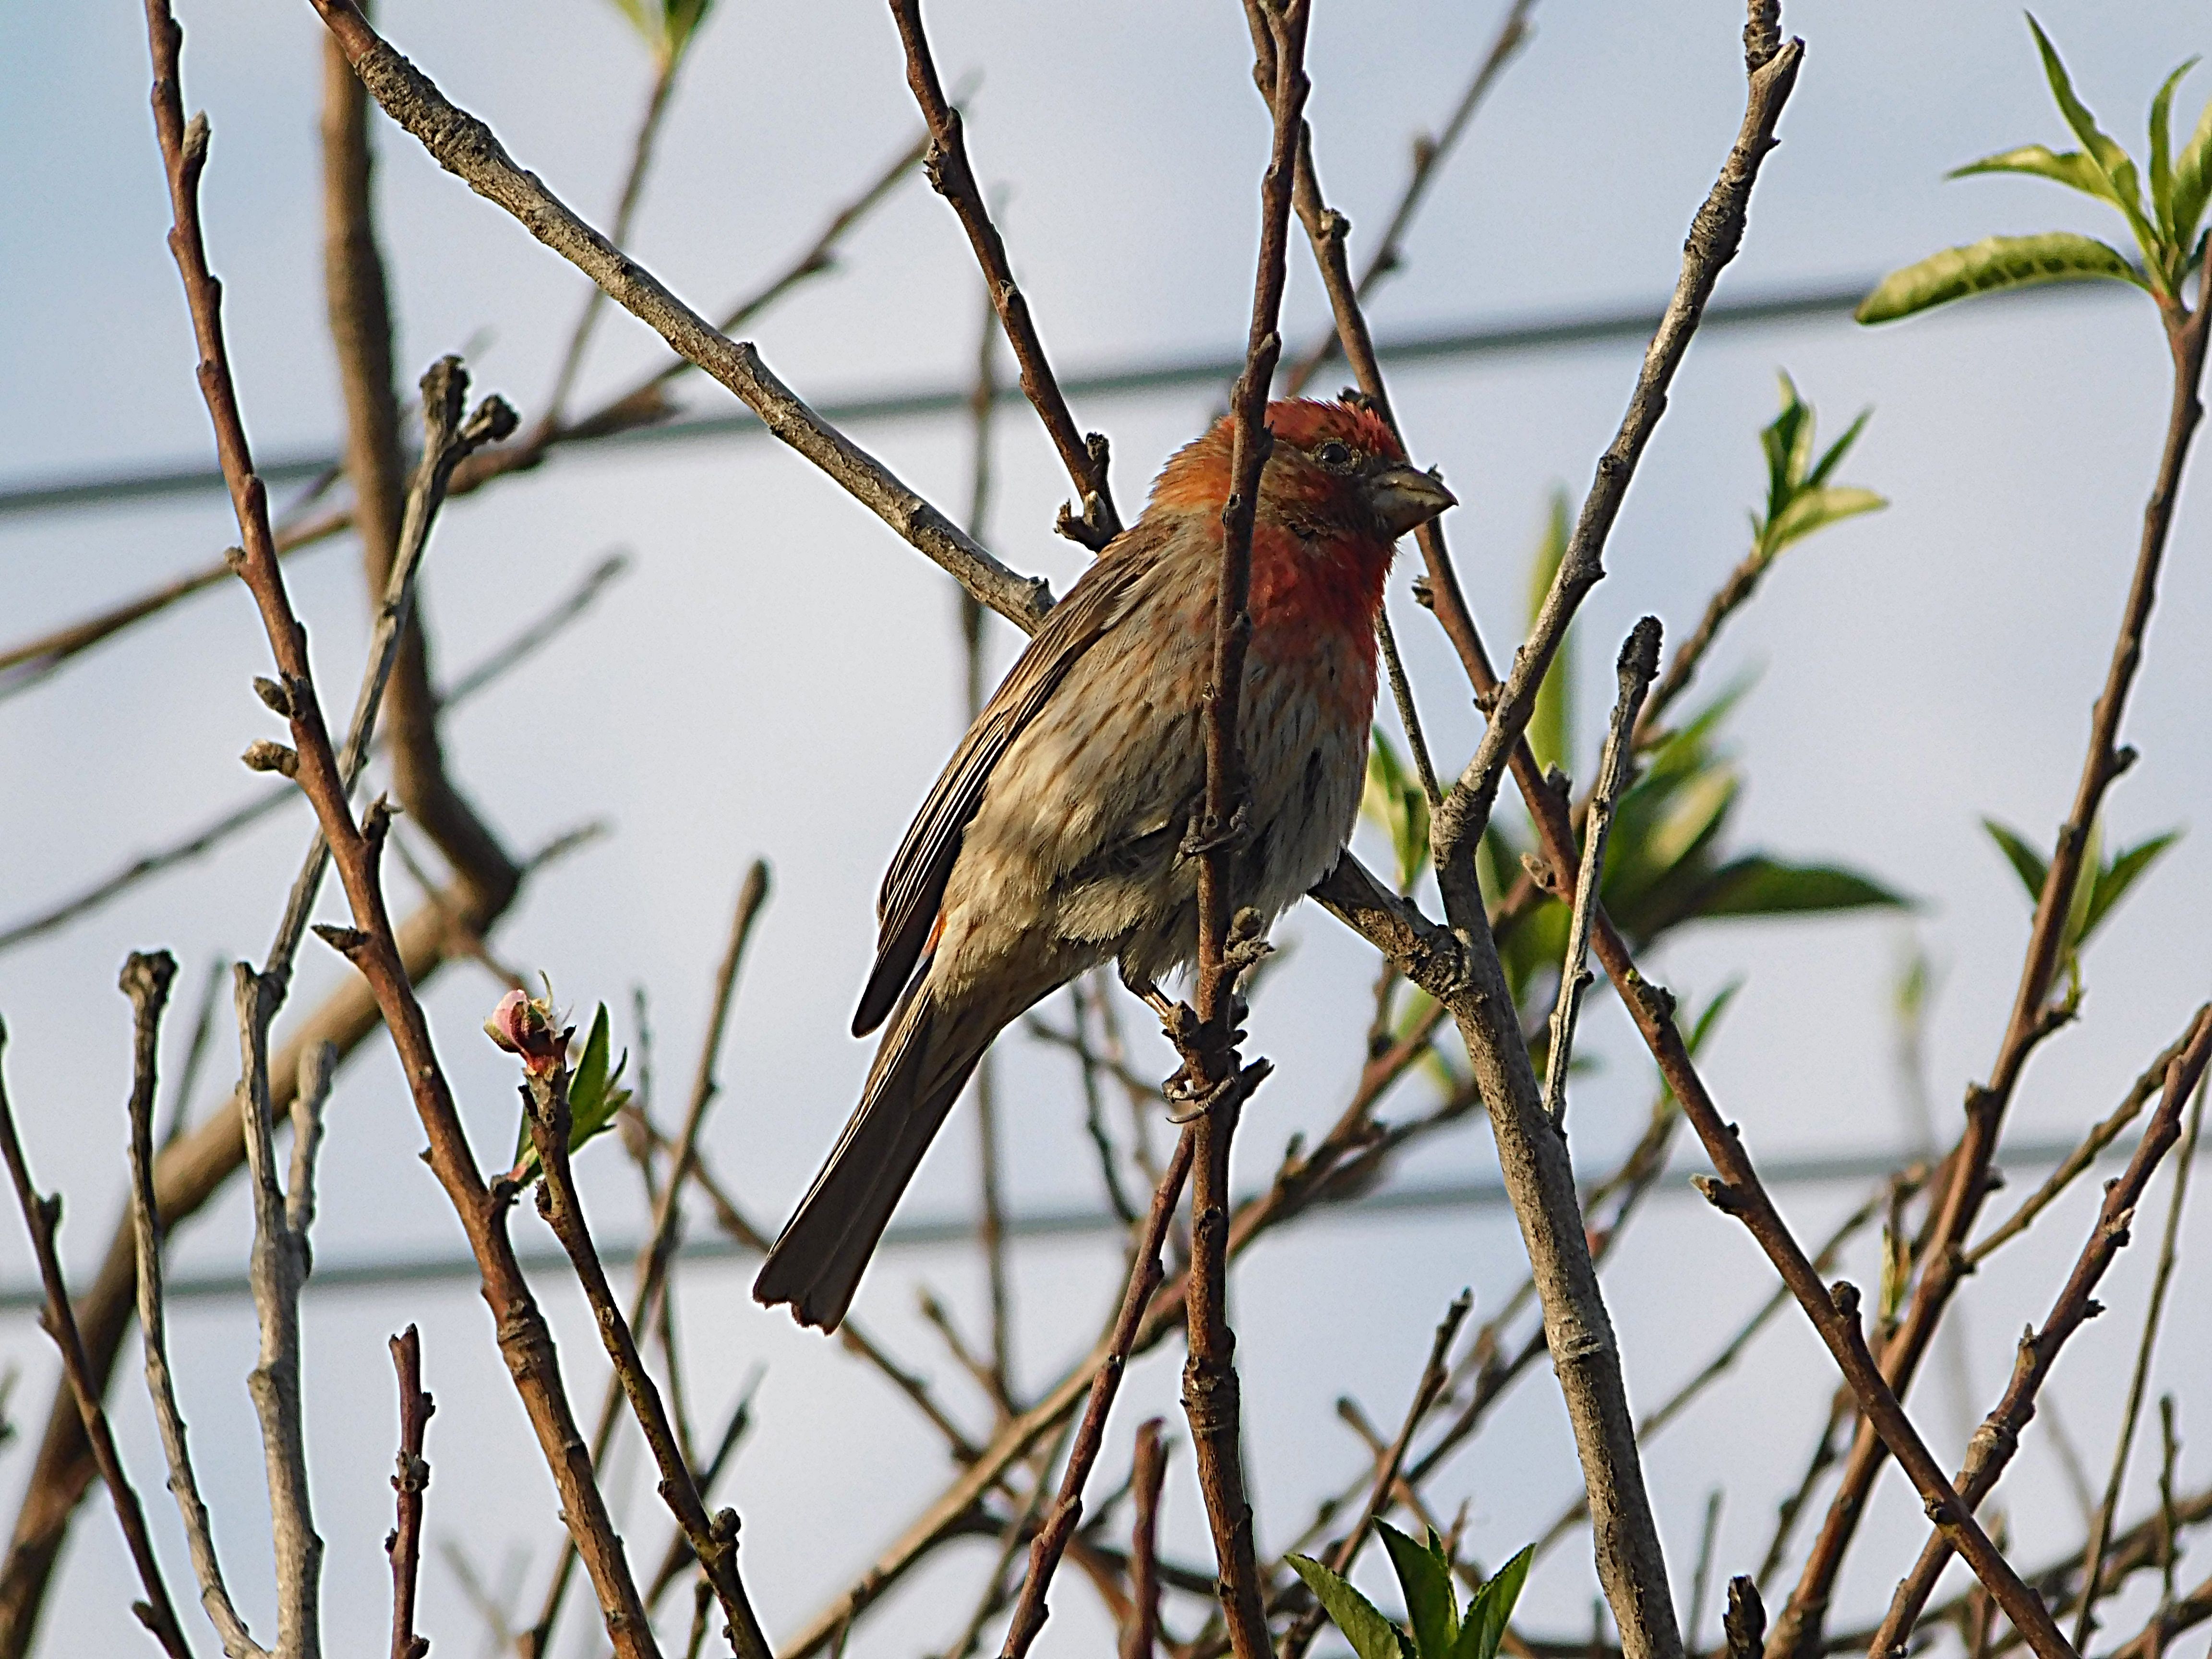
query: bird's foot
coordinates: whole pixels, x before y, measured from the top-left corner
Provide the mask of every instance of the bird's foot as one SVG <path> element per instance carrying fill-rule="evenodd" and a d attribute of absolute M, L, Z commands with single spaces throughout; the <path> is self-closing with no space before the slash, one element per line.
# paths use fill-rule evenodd
<path fill-rule="evenodd" d="M 1181 857 L 1193 860 L 1220 849 L 1240 850 L 1251 841 L 1246 805 L 1240 801 L 1225 827 L 1216 819 L 1209 819 L 1202 811 L 1192 813 L 1178 849 Z"/>

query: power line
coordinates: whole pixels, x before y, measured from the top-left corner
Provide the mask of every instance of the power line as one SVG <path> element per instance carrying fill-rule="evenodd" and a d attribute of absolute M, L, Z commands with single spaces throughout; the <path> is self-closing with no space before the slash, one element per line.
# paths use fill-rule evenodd
<path fill-rule="evenodd" d="M 1534 317 L 1514 322 L 1407 333 L 1377 343 L 1377 356 L 1385 364 L 1412 364 L 1557 350 L 1589 344 L 1649 337 L 1660 323 L 1662 307 L 1644 306 Z M 221 490 L 225 486 L 219 467 L 202 460 L 151 465 L 127 471 L 0 486 L 0 518 L 110 506 Z M 1064 378 L 1060 386 L 1071 398 L 1110 398 L 1201 386 L 1227 386 L 1243 367 L 1239 351 L 1165 359 Z M 1780 294 L 1714 303 L 1703 314 L 1701 333 L 1847 316 L 1874 285 L 1873 279 L 1853 279 Z M 817 406 L 822 416 L 841 426 L 968 412 L 972 387 L 946 385 L 866 395 Z M 766 430 L 749 410 L 690 416 L 590 441 L 593 448 L 763 435 Z M 295 453 L 270 455 L 257 469 L 266 483 L 279 485 L 317 480 L 340 465 L 335 453 Z M 1020 402 L 1019 388 L 1007 385 L 998 392 L 1000 401 Z M 2045 287 L 2024 291 L 2042 295 L 2059 291 Z"/>
<path fill-rule="evenodd" d="M 306 1287 L 316 1294 L 475 1282 L 479 1272 L 473 1256 L 459 1254 L 424 1254 L 317 1263 Z M 1358 1218 L 1440 1212 L 1489 1211 L 1507 1206 L 1505 1189 L 1495 1180 L 1415 1183 L 1384 1189 L 1310 1212 L 1310 1217 Z M 1769 1188 L 1820 1185 L 1883 1177 L 1910 1160 L 1896 1152 L 1823 1153 L 1771 1160 L 1760 1172 Z M 1007 1217 L 1004 1228 L 1010 1237 L 1121 1237 L 1127 1225 L 1109 1211 L 1070 1208 Z M 881 1250 L 908 1250 L 973 1242 L 977 1224 L 971 1217 L 941 1217 L 893 1224 L 882 1237 Z M 240 1273 L 171 1274 L 164 1285 L 167 1301 L 236 1301 L 251 1297 L 250 1280 Z M 2053 1168 L 2077 1149 L 2075 1140 L 2021 1142 L 2006 1149 L 2000 1163 L 2014 1170 Z M 757 1254 L 717 1235 L 684 1244 L 679 1259 L 692 1261 L 729 1261 Z M 0 1315 L 39 1311 L 45 1305 L 42 1288 L 28 1283 L 0 1288 Z M 516 1252 L 524 1268 L 533 1273 L 565 1271 L 568 1258 L 549 1248 Z M 1674 1168 L 1653 1190 L 1657 1196 L 1689 1197 L 1688 1176 L 1711 1171 L 1700 1164 Z M 600 1256 L 612 1262 L 635 1259 L 641 1240 L 601 1242 Z M 2123 1139 L 2103 1151 L 2106 1162 L 2132 1155 L 2135 1141 Z M 2200 1155 L 2212 1156 L 2212 1143 Z"/>

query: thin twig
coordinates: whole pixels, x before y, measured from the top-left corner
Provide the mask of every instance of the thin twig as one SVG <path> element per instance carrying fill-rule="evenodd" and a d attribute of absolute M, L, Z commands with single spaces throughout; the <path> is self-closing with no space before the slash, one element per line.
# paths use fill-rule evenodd
<path fill-rule="evenodd" d="M 1440 164 L 1453 150 L 1502 70 L 1527 42 L 1530 33 L 1527 20 L 1536 0 L 1514 0 L 1449 118 L 1437 135 L 1418 134 L 1413 141 L 1408 176 L 1383 232 L 1352 290 L 1363 303 L 1382 281 L 1403 264 L 1403 241 Z M 1340 349 L 1339 335 L 1333 327 L 1305 352 L 1285 380 L 1284 396 L 1297 396 Z M 1338 216 L 1342 226 L 1339 237 L 1348 234 L 1351 224 Z"/>
<path fill-rule="evenodd" d="M 55 1239 L 64 1207 L 58 1194 L 48 1197 L 37 1193 L 19 1138 L 3 1079 L 0 1077 L 0 1143 L 37 1259 L 46 1297 L 40 1322 L 60 1352 L 67 1379 L 146 1597 L 132 1609 L 172 1659 L 189 1659 L 189 1652 L 153 1547 L 142 1505 L 125 1472 L 76 1322 Z M 174 971 L 174 960 L 163 951 L 149 957 L 133 953 L 124 969 L 123 988 L 132 1000 L 135 1018 L 133 1112 L 151 1117 L 159 1019 Z M 7 1030 L 0 1022 L 0 1049 L 4 1049 Z"/>
<path fill-rule="evenodd" d="M 569 1161 L 570 1118 L 565 1060 L 546 1071 L 529 1070 L 524 1092 L 532 1139 L 543 1171 L 538 1204 L 574 1268 L 595 1316 L 603 1342 L 660 1473 L 659 1493 L 684 1530 L 721 1606 L 733 1652 L 741 1659 L 772 1659 L 772 1652 L 738 1574 L 738 1516 L 726 1507 L 709 1516 L 673 1432 L 659 1391 L 643 1363 L 630 1328 L 614 1297 L 584 1218 Z M 672 1180 L 664 1196 L 674 1194 L 680 1183 Z"/>
<path fill-rule="evenodd" d="M 258 1334 L 258 1360 L 247 1382 L 259 1425 L 267 1473 L 277 1583 L 278 1652 L 289 1659 L 318 1659 L 320 1650 L 319 1576 L 324 1546 L 313 1526 L 302 1416 L 299 1298 L 308 1273 L 314 1159 L 321 1139 L 320 1117 L 336 1060 L 329 1048 L 304 1054 L 293 1108 L 295 1141 L 291 1191 L 279 1186 L 268 1070 L 268 1030 L 277 988 L 241 961 L 233 969 L 242 1061 L 240 1103 L 244 1116 L 253 1226 L 249 1271 Z"/>
<path fill-rule="evenodd" d="M 165 0 L 148 0 L 149 44 L 155 70 L 155 117 L 174 219 L 170 240 L 192 318 L 199 358 L 199 379 L 242 538 L 238 568 L 255 600 L 279 670 L 301 787 L 309 795 L 339 872 L 357 926 L 330 936 L 365 975 L 392 1036 L 429 1142 L 428 1160 L 455 1206 L 478 1261 L 504 1356 L 548 1460 L 568 1525 L 590 1539 L 587 1557 L 618 1656 L 645 1659 L 656 1650 L 606 1505 L 592 1477 L 560 1379 L 549 1330 L 524 1281 L 505 1230 L 505 1205 L 493 1197 L 478 1171 L 385 907 L 380 877 L 378 840 L 354 823 L 346 781 L 319 702 L 301 627 L 283 582 L 268 515 L 265 488 L 253 469 L 220 322 L 220 290 L 207 266 L 198 210 L 198 182 L 208 153 L 204 118 L 186 126 L 178 69 L 182 37 Z"/>
<path fill-rule="evenodd" d="M 742 1385 L 726 1419 L 714 1450 L 697 1474 L 697 1483 L 702 1499 L 710 1497 L 729 1461 L 751 1424 L 753 1400 L 765 1372 L 758 1366 Z M 689 1540 L 679 1527 L 675 1528 L 661 1564 L 651 1581 L 645 1597 L 648 1608 L 656 1608 L 667 1589 L 696 1559 L 690 1551 Z"/>
<path fill-rule="evenodd" d="M 1572 902 L 1568 941 L 1556 1003 L 1551 1019 L 1544 1093 L 1544 1110 L 1556 1127 L 1565 1126 L 1566 1082 L 1581 997 L 1591 977 L 1586 967 L 1591 926 L 1601 885 L 1605 847 L 1630 771 L 1630 738 L 1642 702 L 1657 670 L 1662 628 L 1656 617 L 1646 616 L 1638 623 L 1621 648 L 1617 664 L 1619 694 L 1606 737 Z"/>
<path fill-rule="evenodd" d="M 2178 1152 L 2172 1190 L 2120 1431 L 2104 1494 L 2094 1512 L 2084 1577 L 2085 1589 L 2074 1632 L 2075 1647 L 2085 1648 L 2094 1629 L 2097 1582 L 2107 1540 L 2117 1521 L 2121 1491 L 2142 1404 L 2159 1328 L 2177 1258 L 2179 1223 L 2188 1194 L 2191 1172 L 2202 1121 L 2206 1085 L 2200 1077 Z M 2167 1462 L 2171 1464 L 2171 1403 L 2165 1403 Z M 2162 1504 L 2171 1504 L 2170 1467 L 2161 1480 Z"/>
<path fill-rule="evenodd" d="M 1085 1413 L 1073 1439 L 1053 1511 L 1034 1541 L 1027 1575 L 1002 1648 L 1002 1659 L 1022 1659 L 1049 1616 L 1046 1599 L 1053 1575 L 1082 1515 L 1082 1488 L 1103 1445 L 1107 1419 L 1145 1315 L 1163 1276 L 1161 1248 L 1194 1161 L 1198 1136 L 1194 1125 L 1185 1131 L 1155 1194 L 1142 1232 L 1134 1242 L 1127 1283 L 1100 1362 L 1091 1379 Z"/>
<path fill-rule="evenodd" d="M 1063 507 L 1058 517 L 1058 532 L 1097 553 L 1122 532 L 1108 481 L 1109 447 L 1103 434 L 1080 432 L 1054 376 L 1025 300 L 1013 276 L 1008 256 L 969 161 L 961 114 L 945 98 L 921 22 L 920 0 L 890 0 L 905 52 L 907 79 L 932 134 L 925 166 L 933 186 L 953 208 L 967 234 L 1018 363 L 1022 387 L 1039 416 L 1078 493 L 1073 507 Z"/>
<path fill-rule="evenodd" d="M 209 1516 L 197 1484 L 167 1359 L 163 1292 L 161 1219 L 154 1193 L 151 1089 L 135 1089 L 131 1103 L 131 1231 L 137 1255 L 137 1307 L 149 1393 L 163 1445 L 170 1488 L 177 1503 L 204 1607 L 229 1659 L 266 1659 L 266 1652 L 252 1638 L 229 1597 L 213 1541 Z M 126 967 L 125 988 L 136 1002 L 157 975 L 167 957 L 158 955 L 150 958 L 134 957 Z"/>
<path fill-rule="evenodd" d="M 2035 1407 L 2035 1397 L 2067 1340 L 2081 1325 L 2102 1310 L 2091 1295 L 2120 1249 L 2129 1242 L 2133 1213 L 2161 1158 L 2181 1137 L 2184 1107 L 2212 1060 L 2212 1004 L 2200 1009 L 2187 1048 L 2167 1066 L 2161 1099 L 2124 1174 L 2109 1184 L 2092 1231 L 2042 1326 L 2024 1334 L 2006 1393 L 1972 1437 L 1956 1486 L 1965 1504 L 1977 1505 L 2000 1479 Z M 1952 1551 L 1947 1528 L 1932 1536 L 1894 1595 L 1872 1650 L 1884 1656 L 1906 1641 Z M 2102 1541 L 2094 1534 L 2088 1557 L 2094 1561 Z M 2014 1610 L 2000 1599 L 2008 1617 L 2020 1623 Z M 2084 1595 L 2085 1613 L 2093 1598 Z M 2086 1617 L 2076 1626 L 2087 1630 Z"/>
<path fill-rule="evenodd" d="M 217 957 L 203 984 L 185 1060 L 172 1090 L 169 1109 L 158 1137 L 158 1146 L 164 1150 L 182 1135 L 188 1124 L 191 1103 L 212 1035 L 222 985 L 229 977 L 228 959 Z"/>
<path fill-rule="evenodd" d="M 697 1172 L 700 1133 L 716 1093 L 715 1068 L 740 966 L 753 929 L 769 894 L 769 877 L 766 862 L 757 860 L 749 868 L 734 908 L 731 929 L 712 993 L 708 1030 L 703 1039 L 683 1129 L 671 1149 L 670 1172 L 655 1200 L 653 1224 L 637 1260 L 625 1329 L 649 1327 L 668 1299 L 667 1283 L 681 1213 L 681 1189 Z M 529 1631 L 529 1655 L 549 1653 L 577 1556 L 575 1540 L 568 1537 L 560 1548 L 540 1614 Z M 594 1467 L 605 1459 L 630 1382 L 618 1364 L 608 1382 L 589 1451 Z M 641 1116 L 647 1157 L 663 1144 L 649 1121 Z"/>
<path fill-rule="evenodd" d="M 805 456 L 923 554 L 954 574 L 1004 616 L 1033 623 L 1050 606 L 1049 588 L 1042 580 L 1026 580 L 1009 571 L 877 461 L 823 420 L 769 371 L 750 343 L 733 342 L 678 300 L 643 266 L 617 250 L 508 155 L 488 125 L 450 103 L 422 73 L 377 34 L 349 0 L 313 0 L 315 9 L 338 39 L 364 84 L 392 118 L 418 138 L 440 164 L 510 213 L 556 252 L 568 258 L 684 356 L 738 396 L 776 436 Z"/>
<path fill-rule="evenodd" d="M 656 52 L 655 71 L 643 112 L 633 137 L 630 157 L 608 240 L 617 248 L 628 246 L 633 222 L 684 55 L 680 48 L 665 46 Z M 559 430 L 569 396 L 580 374 L 596 321 L 605 301 L 605 293 L 595 285 L 586 296 L 562 357 L 545 407 L 544 427 L 550 431 Z"/>
<path fill-rule="evenodd" d="M 434 1409 L 434 1399 L 422 1388 L 420 1339 L 416 1328 L 410 1323 L 404 1333 L 389 1340 L 398 1379 L 400 1432 L 396 1471 L 391 1481 L 396 1496 L 396 1523 L 385 1542 L 393 1576 L 392 1659 L 424 1659 L 430 1644 L 415 1632 L 415 1613 L 426 1492 L 431 1472 L 424 1455 L 427 1424 Z"/>
<path fill-rule="evenodd" d="M 1378 608 L 1376 614 L 1376 635 L 1389 683 L 1425 799 L 1431 812 L 1442 803 L 1442 793 L 1411 688 L 1386 608 Z"/>
<path fill-rule="evenodd" d="M 1966 1270 L 1964 1246 L 1992 1185 L 1988 1178 L 2013 1091 L 2033 1051 L 2055 1027 L 2048 1006 L 2092 832 L 2108 788 L 2136 757 L 2119 739 L 2128 699 L 2141 665 L 2183 469 L 2203 411 L 2197 393 L 2212 328 L 2212 266 L 2207 266 L 2195 313 L 2162 310 L 2173 368 L 2168 419 L 2155 482 L 2148 501 L 2129 592 L 2106 678 L 2092 713 L 2092 732 L 2069 817 L 2061 827 L 2039 900 L 2009 1018 L 1987 1081 L 1968 1089 L 1966 1130 L 1948 1160 L 1949 1182 L 1936 1207 L 1931 1246 L 1903 1321 L 1883 1355 L 1884 1373 L 1897 1391 L 1906 1389 Z M 1886 1442 L 1862 1425 L 1819 1539 L 1768 1644 L 1768 1659 L 1805 1659 L 1817 1642 L 1831 1593 L 1886 1450 Z"/>
<path fill-rule="evenodd" d="M 2014 1212 L 1967 1251 L 1967 1262 L 1978 1267 L 2005 1243 L 2024 1232 L 2081 1174 L 2093 1167 L 2099 1155 L 2141 1114 L 2142 1108 L 2160 1092 L 2168 1066 L 2187 1045 L 2194 1021 L 2161 1051 L 2137 1078 L 2124 1097 L 2108 1116 L 2096 1124 L 2036 1191 L 2022 1201 Z"/>
<path fill-rule="evenodd" d="M 1161 1599 L 1157 1549 L 1159 1505 L 1167 1467 L 1162 1419 L 1155 1416 L 1140 1425 L 1137 1432 L 1131 1481 L 1133 1501 L 1129 1575 L 1131 1605 L 1116 1659 L 1152 1659 Z"/>
<path fill-rule="evenodd" d="M 1463 1290 L 1451 1303 L 1434 1334 L 1429 1355 L 1400 1431 L 1376 1462 L 1372 1487 L 1350 1531 L 1331 1549 L 1327 1565 L 1340 1577 L 1347 1577 L 1377 1517 L 1388 1508 L 1413 1436 L 1445 1385 L 1448 1374 L 1445 1356 L 1472 1306 L 1472 1291 Z M 1279 1650 L 1282 1659 L 1300 1659 L 1318 1633 L 1324 1614 L 1317 1601 L 1303 1612 L 1286 1634 Z"/>
<path fill-rule="evenodd" d="M 1716 1486 L 1709 1495 L 1692 1578 L 1691 1598 L 1684 1622 L 1685 1641 L 1694 1652 L 1698 1632 L 1703 1625 L 1719 1522 L 1724 1496 L 1723 1489 Z"/>
<path fill-rule="evenodd" d="M 1049 1486 L 1049 1474 L 1060 1449 L 1058 1442 L 1047 1442 L 1030 1459 L 1029 1488 L 1020 1504 L 1012 1510 L 1000 1534 L 995 1555 L 974 1609 L 958 1637 L 940 1653 L 939 1659 L 969 1659 L 980 1645 L 983 1627 L 1006 1604 L 1010 1594 L 1006 1582 L 1009 1569 L 1021 1552 L 1023 1542 L 1032 1535 Z"/>

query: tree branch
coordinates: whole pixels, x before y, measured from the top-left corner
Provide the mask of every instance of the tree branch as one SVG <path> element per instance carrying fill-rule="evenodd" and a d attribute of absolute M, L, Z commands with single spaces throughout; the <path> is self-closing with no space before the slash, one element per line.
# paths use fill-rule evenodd
<path fill-rule="evenodd" d="M 1906 1389 L 1966 1271 L 1964 1245 L 1991 1188 L 1989 1174 L 2012 1092 L 2033 1049 L 2052 1028 L 2044 1016 L 2091 834 L 2107 789 L 2136 757 L 2118 739 L 2127 700 L 2142 658 L 2160 568 L 2189 447 L 2203 412 L 2198 393 L 2212 322 L 2212 291 L 2201 290 L 2197 312 L 2165 314 L 2173 372 L 2168 422 L 2123 617 L 2106 679 L 2093 711 L 2091 737 L 2069 817 L 2062 826 L 2039 901 L 2012 1011 L 1988 1081 L 1968 1090 L 1966 1130 L 1948 1161 L 1949 1181 L 1937 1209 L 1931 1245 L 1904 1319 L 1883 1354 L 1884 1372 L 1896 1390 Z M 1816 1645 L 1828 1597 L 1884 1455 L 1884 1443 L 1863 1425 L 1814 1549 L 1769 1641 L 1768 1659 L 1805 1659 Z"/>
<path fill-rule="evenodd" d="M 430 1644 L 415 1632 L 415 1615 L 425 1496 L 431 1472 L 424 1455 L 427 1424 L 435 1407 L 432 1396 L 421 1387 L 421 1341 L 416 1327 L 410 1323 L 404 1333 L 389 1340 L 398 1384 L 400 1434 L 396 1471 L 391 1481 L 396 1495 L 396 1523 L 385 1542 L 393 1576 L 392 1659 L 425 1659 Z"/>
<path fill-rule="evenodd" d="M 823 420 L 770 372 L 750 344 L 731 341 L 677 298 L 642 266 L 622 253 L 509 157 L 488 125 L 450 103 L 422 73 L 379 36 L 349 0 L 313 0 L 372 96 L 445 167 L 512 215 L 539 240 L 569 260 L 678 351 L 740 398 L 775 435 L 807 458 L 920 551 L 956 574 L 1003 615 L 1034 623 L 1050 605 L 1049 587 L 1040 579 L 1025 580 L 1005 568 L 880 464 Z"/>
<path fill-rule="evenodd" d="M 1081 434 L 1050 368 L 1027 303 L 1012 273 L 1010 260 L 969 161 L 961 114 L 945 97 L 921 17 L 921 0 L 891 0 L 891 8 L 905 51 L 907 78 L 932 136 L 925 167 L 933 188 L 952 206 L 971 243 L 995 309 L 1018 364 L 1021 387 L 1036 409 L 1078 493 L 1074 509 L 1064 505 L 1056 521 L 1059 532 L 1098 553 L 1122 531 L 1108 480 L 1109 446 L 1103 434 Z"/>
<path fill-rule="evenodd" d="M 76 1323 L 55 1240 L 63 1210 L 61 1197 L 38 1194 L 23 1152 L 3 1082 L 0 1078 L 0 1142 L 40 1267 L 46 1297 L 40 1322 L 60 1352 L 68 1386 L 112 1504 L 146 1598 L 132 1609 L 172 1659 L 188 1659 L 190 1655 L 155 1555 L 140 1501 L 124 1471 L 94 1374 Z M 133 1109 L 151 1117 L 159 1019 L 174 971 L 174 960 L 163 951 L 150 957 L 133 953 L 124 969 L 123 988 L 133 1002 L 136 1030 Z M 5 1048 L 6 1026 L 0 1023 L 0 1048 Z"/>
<path fill-rule="evenodd" d="M 1029 1568 L 1002 1650 L 1002 1659 L 1023 1659 L 1049 1615 L 1045 1598 L 1058 1563 L 1082 1516 L 1084 1486 L 1102 1448 L 1107 1420 L 1144 1316 L 1163 1278 L 1162 1248 L 1194 1160 L 1197 1135 L 1195 1126 L 1186 1129 L 1156 1191 L 1141 1233 L 1134 1239 L 1129 1279 L 1100 1362 L 1091 1379 L 1085 1411 L 1071 1446 L 1060 1490 L 1050 1516 L 1033 1541 Z"/>
<path fill-rule="evenodd" d="M 2083 1322 L 2102 1310 L 2091 1294 L 2120 1249 L 2129 1242 L 2133 1216 L 2160 1160 L 2181 1137 L 2184 1109 L 2212 1056 L 2212 1004 L 2199 1010 L 2187 1048 L 2167 1065 L 2161 1099 L 2125 1172 L 2107 1188 L 2095 1224 L 2041 1328 L 2022 1336 L 2011 1379 L 2002 1398 L 1972 1438 L 1956 1486 L 1965 1504 L 1976 1506 L 1997 1483 L 2017 1447 L 2020 1432 L 2034 1413 L 2036 1395 L 2054 1366 L 2062 1347 Z M 1895 1594 L 1871 1650 L 1885 1656 L 1905 1643 L 1953 1551 L 1949 1539 L 1941 1531 L 1930 1539 Z M 2087 1635 L 2094 1598 L 2085 1595 L 2075 1636 L 2077 1647 Z M 2101 1525 L 2092 1531 L 2088 1557 L 2094 1565 L 2102 1548 Z"/>

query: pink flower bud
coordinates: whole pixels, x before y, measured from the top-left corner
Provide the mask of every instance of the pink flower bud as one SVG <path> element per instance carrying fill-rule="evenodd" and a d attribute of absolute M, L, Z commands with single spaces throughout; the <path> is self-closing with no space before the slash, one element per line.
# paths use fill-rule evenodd
<path fill-rule="evenodd" d="M 550 1002 L 531 998 L 517 988 L 504 996 L 483 1026 L 488 1036 L 501 1048 L 523 1059 L 526 1071 L 543 1077 L 556 1070 L 565 1056 L 564 1035 L 556 1028 Z"/>

